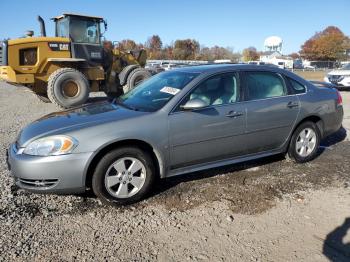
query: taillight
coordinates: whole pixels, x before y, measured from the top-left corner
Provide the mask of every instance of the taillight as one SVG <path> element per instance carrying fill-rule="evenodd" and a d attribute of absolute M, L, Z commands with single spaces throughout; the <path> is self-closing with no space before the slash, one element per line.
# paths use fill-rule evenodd
<path fill-rule="evenodd" d="M 339 91 L 337 90 L 336 89 L 337 95 L 337 105 L 342 105 L 342 97 Z"/>

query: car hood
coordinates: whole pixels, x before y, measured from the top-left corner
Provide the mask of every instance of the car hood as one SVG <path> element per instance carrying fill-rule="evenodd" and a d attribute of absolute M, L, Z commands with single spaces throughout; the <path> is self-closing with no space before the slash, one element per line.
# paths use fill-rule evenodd
<path fill-rule="evenodd" d="M 28 142 L 41 137 L 57 134 L 63 134 L 70 131 L 78 129 L 110 122 L 119 121 L 125 119 L 139 116 L 148 113 L 137 111 L 127 109 L 109 102 L 101 102 L 87 105 L 64 111 L 51 113 L 31 123 L 22 130 L 19 135 L 16 142 L 20 148 Z"/>
<path fill-rule="evenodd" d="M 328 75 L 350 75 L 350 70 L 334 70 L 330 72 L 329 71 Z"/>

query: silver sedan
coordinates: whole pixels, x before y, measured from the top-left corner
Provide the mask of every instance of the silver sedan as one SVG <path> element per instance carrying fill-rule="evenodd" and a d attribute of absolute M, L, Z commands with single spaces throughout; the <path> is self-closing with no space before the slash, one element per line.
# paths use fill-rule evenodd
<path fill-rule="evenodd" d="M 298 163 L 309 161 L 316 157 L 320 140 L 341 128 L 343 116 L 342 100 L 338 90 L 328 87 L 316 86 L 292 73 L 278 68 L 249 65 L 208 65 L 176 69 L 158 74 L 112 102 L 102 102 L 48 115 L 30 124 L 20 132 L 18 138 L 8 150 L 8 164 L 18 186 L 33 192 L 68 193 L 79 193 L 91 188 L 102 201 L 109 204 L 129 204 L 144 198 L 151 190 L 158 178 L 163 178 L 250 160 L 275 154 L 286 153 Z"/>

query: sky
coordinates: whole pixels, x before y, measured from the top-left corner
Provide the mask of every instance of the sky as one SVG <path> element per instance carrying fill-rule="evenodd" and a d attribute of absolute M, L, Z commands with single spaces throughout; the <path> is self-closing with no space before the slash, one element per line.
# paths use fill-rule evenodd
<path fill-rule="evenodd" d="M 104 17 L 108 23 L 108 30 L 105 35 L 108 40 L 117 41 L 124 39 L 132 39 L 137 42 L 144 43 L 150 35 L 156 34 L 160 36 L 164 44 L 168 44 L 177 39 L 193 38 L 205 46 L 210 47 L 216 45 L 232 48 L 236 51 L 242 51 L 245 47 L 254 46 L 259 50 L 263 50 L 264 38 L 274 35 L 283 38 L 283 46 L 282 53 L 287 54 L 299 51 L 301 45 L 317 31 L 321 31 L 330 25 L 339 27 L 345 34 L 350 36 L 350 0 L 268 0 L 210 0 L 134 0 L 130 1 L 110 0 L 24 0 L 11 0 L 1 2 L 0 39 L 22 37 L 26 30 L 33 30 L 35 35 L 39 35 L 39 24 L 36 19 L 37 15 L 41 15 L 45 19 L 47 35 L 54 35 L 54 25 L 50 18 L 66 12 L 79 13 Z"/>

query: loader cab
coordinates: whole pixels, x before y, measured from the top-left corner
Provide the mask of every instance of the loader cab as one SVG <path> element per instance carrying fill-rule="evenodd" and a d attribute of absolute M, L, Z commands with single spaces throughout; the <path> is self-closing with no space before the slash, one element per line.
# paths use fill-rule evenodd
<path fill-rule="evenodd" d="M 90 64 L 94 65 L 102 63 L 102 45 L 101 40 L 102 36 L 101 31 L 101 24 L 103 23 L 106 31 L 106 24 L 103 18 L 99 17 L 79 15 L 77 14 L 63 14 L 63 15 L 53 18 L 56 24 L 56 37 L 65 37 L 71 39 L 71 52 L 72 58 L 77 58 L 84 59 Z"/>

